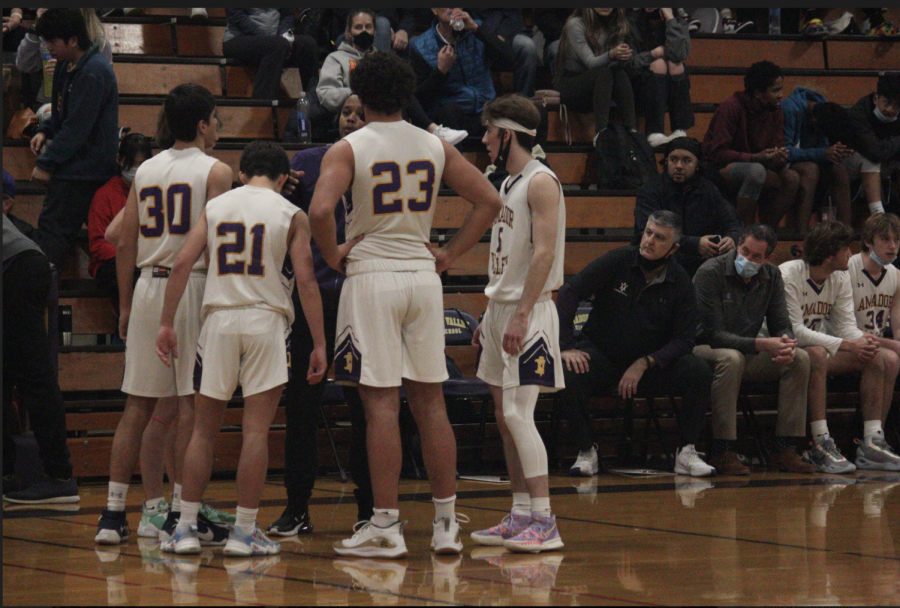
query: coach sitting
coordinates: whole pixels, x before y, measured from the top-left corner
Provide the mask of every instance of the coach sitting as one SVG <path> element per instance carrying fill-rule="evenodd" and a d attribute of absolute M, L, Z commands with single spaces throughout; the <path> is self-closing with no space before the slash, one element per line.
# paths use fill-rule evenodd
<path fill-rule="evenodd" d="M 698 320 L 694 289 L 689 276 L 673 258 L 681 235 L 681 220 L 672 211 L 656 211 L 648 220 L 640 245 L 620 248 L 601 256 L 563 285 L 558 294 L 557 305 L 560 323 L 560 346 L 565 364 L 565 389 L 560 396 L 579 446 L 580 456 L 571 473 L 589 475 L 596 472 L 596 451 L 588 408 L 590 396 L 617 384 L 620 397 L 631 398 L 638 393 L 682 395 L 683 399 L 678 413 L 682 447 L 678 451 L 675 468 L 677 474 L 703 476 L 714 474 L 715 470 L 700 459 L 693 445 L 700 437 L 702 423 L 710 401 L 712 374 L 707 364 L 692 353 Z M 574 339 L 574 318 L 579 302 L 592 298 L 593 307 L 578 343 Z"/>

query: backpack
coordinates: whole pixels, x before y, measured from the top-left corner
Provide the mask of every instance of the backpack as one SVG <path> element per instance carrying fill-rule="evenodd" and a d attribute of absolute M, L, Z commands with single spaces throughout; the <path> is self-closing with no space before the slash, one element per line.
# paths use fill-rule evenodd
<path fill-rule="evenodd" d="M 620 190 L 634 190 L 639 188 L 657 172 L 654 154 L 645 137 L 641 134 L 630 130 L 620 123 L 611 123 L 608 128 L 598 136 L 596 148 L 596 156 L 598 183 L 599 189 Z"/>

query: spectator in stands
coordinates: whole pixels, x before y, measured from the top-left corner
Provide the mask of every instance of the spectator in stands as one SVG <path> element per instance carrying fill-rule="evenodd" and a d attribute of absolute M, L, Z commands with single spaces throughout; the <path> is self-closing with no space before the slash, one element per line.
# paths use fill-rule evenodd
<path fill-rule="evenodd" d="M 257 69 L 252 98 L 257 99 L 277 99 L 279 95 L 282 71 L 286 65 L 298 67 L 303 89 L 309 91 L 310 80 L 317 75 L 318 67 L 318 45 L 312 37 L 293 34 L 295 17 L 293 8 L 228 8 L 226 12 L 228 26 L 223 37 L 222 50 L 225 57 L 231 58 Z"/>
<path fill-rule="evenodd" d="M 538 8 L 534 10 L 534 23 L 544 38 L 543 63 L 549 66 L 555 80 L 558 52 L 561 36 L 567 20 L 573 10 L 566 8 Z"/>
<path fill-rule="evenodd" d="M 753 224 L 759 207 L 760 222 L 775 227 L 795 200 L 800 182 L 800 175 L 787 165 L 788 150 L 784 146 L 784 118 L 780 103 L 783 96 L 784 79 L 781 69 L 772 62 L 760 61 L 750 66 L 744 77 L 744 91 L 737 92 L 719 105 L 713 116 L 703 142 L 703 150 L 707 160 L 720 175 L 728 191 L 737 194 L 736 205 L 739 218 L 745 226 Z M 760 197 L 765 189 L 771 198 L 765 205 L 760 203 Z"/>
<path fill-rule="evenodd" d="M 681 223 L 677 215 L 669 211 L 656 211 L 648 220 L 640 246 L 623 247 L 601 256 L 568 281 L 558 292 L 557 305 L 560 322 L 560 346 L 565 364 L 565 389 L 560 396 L 580 451 L 571 474 L 588 476 L 597 473 L 597 455 L 588 405 L 590 398 L 614 386 L 621 397 L 630 398 L 639 393 L 665 395 L 671 393 L 683 396 L 678 413 L 682 447 L 678 450 L 675 473 L 703 477 L 716 471 L 701 460 L 693 445 L 699 440 L 704 417 L 709 405 L 712 374 L 707 364 L 692 353 L 697 327 L 697 310 L 693 286 L 686 272 L 672 258 L 679 246 Z M 579 302 L 593 298 L 593 307 L 577 344 L 573 335 L 575 315 Z"/>
<path fill-rule="evenodd" d="M 388 51 L 392 49 L 393 35 L 391 22 L 389 18 L 372 11 L 373 19 L 373 41 L 370 46 L 376 50 Z M 348 36 L 346 25 L 351 19 L 351 13 L 361 9 L 347 8 L 335 8 L 330 11 L 332 15 L 332 34 L 331 39 L 335 48 L 339 48 L 345 43 L 351 40 L 353 33 Z"/>
<path fill-rule="evenodd" d="M 802 461 L 794 446 L 804 440 L 810 364 L 806 351 L 798 349 L 786 304 L 782 277 L 777 267 L 770 263 L 778 240 L 775 231 L 768 226 L 757 224 L 743 229 L 736 249 L 703 264 L 694 277 L 701 328 L 694 354 L 707 361 L 713 369 L 712 394 L 712 422 L 713 442 L 710 452 L 710 463 L 720 475 L 749 475 L 749 468 L 740 461 L 735 452 L 737 403 L 742 382 L 779 382 L 779 390 L 774 463 L 782 472 L 813 473 L 813 467 Z M 764 322 L 771 337 L 758 336 Z"/>
<path fill-rule="evenodd" d="M 432 26 L 433 14 L 429 8 L 397 8 L 393 9 L 383 8 L 378 10 L 378 16 L 388 19 L 393 33 L 392 38 L 392 47 L 394 51 L 404 56 L 408 56 L 409 48 L 414 38 L 426 32 Z"/>
<path fill-rule="evenodd" d="M 11 502 L 36 503 L 72 503 L 80 500 L 77 484 L 72 475 L 73 468 L 67 443 L 65 411 L 54 364 L 51 358 L 51 345 L 46 326 L 46 311 L 52 276 L 51 264 L 37 245 L 18 231 L 7 216 L 3 215 L 3 366 L 4 388 L 16 386 L 21 404 L 27 410 L 47 479 L 23 489 L 17 482 L 15 475 L 16 448 L 9 425 L 4 424 L 3 447 L 3 499 Z M 8 182 L 4 178 L 4 196 L 15 195 L 8 190 Z"/>
<path fill-rule="evenodd" d="M 280 518 L 268 528 L 269 535 L 284 536 L 312 532 L 313 528 L 309 515 L 309 504 L 318 470 L 318 431 L 326 383 L 310 384 L 302 374 L 293 374 L 286 387 L 285 483 L 289 502 Z M 365 416 L 358 390 L 345 386 L 342 392 L 348 403 L 352 429 L 350 471 L 357 488 L 354 492 L 358 506 L 358 521 L 368 520 L 373 515 L 374 503 L 368 467 Z M 322 257 L 317 245 L 312 243 L 314 267 L 322 299 L 329 362 L 333 359 L 337 313 L 344 275 L 331 269 Z M 331 145 L 299 150 L 291 159 L 291 169 L 303 173 L 298 187 L 288 199 L 307 213 L 319 177 L 322 159 Z M 312 337 L 307 323 L 301 311 L 299 297 L 294 295 L 294 307 L 298 312 L 291 330 L 291 365 L 300 370 L 307 366 L 312 348 Z M 358 96 L 352 95 L 346 99 L 340 112 L 339 125 L 341 138 L 365 126 L 365 116 Z M 350 207 L 352 192 L 345 193 L 346 200 L 336 206 L 335 215 L 339 245 L 344 242 L 345 208 Z"/>
<path fill-rule="evenodd" d="M 89 273 L 97 282 L 99 288 L 111 298 L 118 312 L 118 285 L 116 271 L 116 245 L 108 242 L 105 237 L 106 231 L 112 221 L 124 207 L 138 167 L 146 160 L 152 156 L 151 140 L 140 133 L 131 133 L 122 138 L 116 160 L 119 167 L 119 174 L 111 179 L 95 193 L 88 217 L 88 228 L 90 256 Z"/>
<path fill-rule="evenodd" d="M 78 8 L 84 18 L 89 38 L 92 44 L 97 44 L 100 50 L 100 53 L 108 59 L 111 64 L 113 60 L 112 53 L 112 46 L 106 36 L 103 28 L 95 8 Z"/>
<path fill-rule="evenodd" d="M 540 61 L 531 33 L 525 26 L 525 20 L 521 9 L 488 8 L 479 10 L 478 17 L 482 19 L 482 26 L 486 31 L 497 35 L 502 41 L 511 46 L 514 56 L 514 63 L 508 66 L 494 65 L 495 69 L 512 71 L 514 75 L 514 90 L 518 94 L 528 98 L 534 97 L 537 71 Z"/>
<path fill-rule="evenodd" d="M 647 9 L 635 9 L 632 22 L 637 35 L 637 52 L 650 52 L 655 57 L 647 69 L 640 70 L 633 81 L 638 104 L 643 110 L 645 118 L 645 131 L 649 143 L 654 148 L 662 146 L 673 139 L 686 136 L 686 132 L 695 125 L 690 92 L 690 84 L 684 63 L 690 53 L 691 45 L 687 24 L 675 19 L 672 8 Z M 665 135 L 665 115 L 668 108 L 672 132 L 670 136 Z"/>
<path fill-rule="evenodd" d="M 658 210 L 672 211 L 679 216 L 683 225 L 683 232 L 675 258 L 691 277 L 707 259 L 732 251 L 741 233 L 741 225 L 731 204 L 723 198 L 715 184 L 704 177 L 700 167 L 702 158 L 701 144 L 696 139 L 684 137 L 673 140 L 667 147 L 664 161 L 665 172 L 653 177 L 638 191 L 634 213 L 635 217 L 635 233 L 632 240 L 633 247 L 640 243 L 648 217 Z"/>
<path fill-rule="evenodd" d="M 900 101 L 900 74 L 886 73 L 879 77 L 876 92 L 862 97 L 850 110 L 853 139 L 851 146 L 856 152 L 847 161 L 851 176 L 859 175 L 865 192 L 870 212 L 874 214 L 885 211 L 882 196 L 882 177 L 894 176 L 900 162 Z"/>
<path fill-rule="evenodd" d="M 900 359 L 893 351 L 880 348 L 876 337 L 860 330 L 856 324 L 852 288 L 847 270 L 851 252 L 849 246 L 853 237 L 851 229 L 838 221 L 817 223 L 805 237 L 803 258 L 786 262 L 779 267 L 784 281 L 787 306 L 798 345 L 809 353 L 811 371 L 807 406 L 814 445 L 804 456 L 821 473 L 849 473 L 857 468 L 866 469 L 900 470 L 900 458 L 885 441 L 881 425 L 883 416 L 889 411 L 896 377 L 900 368 Z M 827 376 L 837 376 L 861 373 L 859 388 L 861 411 L 866 435 L 859 445 L 855 466 L 842 456 L 830 435 L 826 419 Z"/>
<path fill-rule="evenodd" d="M 25 30 L 21 26 L 24 15 L 22 8 L 2 8 L 2 26 L 3 48 L 3 52 L 11 52 L 15 50 L 25 34 Z"/>
<path fill-rule="evenodd" d="M 494 34 L 485 31 L 480 22 L 461 8 L 432 8 L 436 21 L 432 28 L 413 41 L 410 60 L 417 75 L 417 98 L 435 123 L 454 129 L 466 130 L 470 133 L 482 133 L 481 114 L 484 104 L 496 97 L 491 71 L 491 65 L 512 65 L 515 61 L 512 49 Z M 463 29 L 457 32 L 451 26 L 451 19 L 463 22 Z"/>
<path fill-rule="evenodd" d="M 117 172 L 116 155 L 118 144 L 118 92 L 116 78 L 111 65 L 100 53 L 98 45 L 90 43 L 83 17 L 77 9 L 51 8 L 44 13 L 35 26 L 36 34 L 46 41 L 49 54 L 58 61 L 54 72 L 52 117 L 41 124 L 30 144 L 31 151 L 38 156 L 31 179 L 48 182 L 47 193 L 38 223 L 39 244 L 49 259 L 57 268 L 62 269 L 69 249 L 87 218 L 91 201 L 96 191 Z"/>

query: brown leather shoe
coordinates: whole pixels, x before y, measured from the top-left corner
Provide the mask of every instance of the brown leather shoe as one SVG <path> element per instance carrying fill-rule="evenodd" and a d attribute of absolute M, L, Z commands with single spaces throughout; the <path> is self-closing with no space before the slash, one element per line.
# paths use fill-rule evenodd
<path fill-rule="evenodd" d="M 709 460 L 709 464 L 716 468 L 717 475 L 743 476 L 750 475 L 750 468 L 741 462 L 733 451 L 726 451 L 722 453 L 712 456 Z"/>
<path fill-rule="evenodd" d="M 804 462 L 794 448 L 790 447 L 785 449 L 769 460 L 772 466 L 783 472 L 787 472 L 803 474 L 811 474 L 815 473 L 815 467 L 811 464 Z"/>

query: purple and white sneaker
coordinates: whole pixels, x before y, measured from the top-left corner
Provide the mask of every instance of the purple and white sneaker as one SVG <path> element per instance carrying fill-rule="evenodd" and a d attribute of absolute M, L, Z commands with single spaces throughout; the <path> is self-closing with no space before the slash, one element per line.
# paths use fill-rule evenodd
<path fill-rule="evenodd" d="M 510 513 L 499 524 L 488 529 L 471 533 L 471 538 L 477 543 L 484 546 L 504 546 L 505 541 L 518 535 L 528 528 L 532 521 L 530 517 Z"/>
<path fill-rule="evenodd" d="M 561 549 L 564 545 L 560 537 L 554 516 L 545 517 L 533 512 L 531 524 L 519 534 L 504 541 L 503 546 L 508 550 L 514 552 L 538 553 L 542 552 Z"/>

